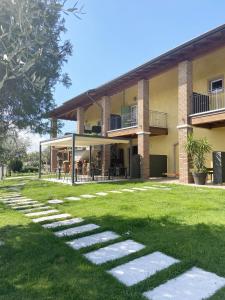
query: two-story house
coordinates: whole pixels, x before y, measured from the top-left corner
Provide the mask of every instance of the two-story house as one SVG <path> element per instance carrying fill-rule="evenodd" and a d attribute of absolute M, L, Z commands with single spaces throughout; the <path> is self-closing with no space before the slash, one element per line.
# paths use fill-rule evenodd
<path fill-rule="evenodd" d="M 130 142 L 129 147 L 125 144 L 118 144 L 112 149 L 108 144 L 102 147 L 102 164 L 105 168 L 110 166 L 113 162 L 113 155 L 118 158 L 113 163 L 129 168 L 129 155 L 138 155 L 140 159 L 140 170 L 141 178 L 147 178 L 165 174 L 178 174 L 180 181 L 186 183 L 190 182 L 189 163 L 189 158 L 184 149 L 188 133 L 193 131 L 196 137 L 205 136 L 213 146 L 213 150 L 225 151 L 225 102 L 224 87 L 225 65 L 225 24 L 175 48 L 123 75 L 92 90 L 86 91 L 53 110 L 50 115 L 54 127 L 57 119 L 68 120 L 73 120 L 77 122 L 77 134 L 88 135 L 100 135 L 113 138 L 129 138 Z M 207 162 L 208 167 L 212 166 L 212 158 L 209 154 Z M 52 165 L 55 157 L 52 153 Z"/>

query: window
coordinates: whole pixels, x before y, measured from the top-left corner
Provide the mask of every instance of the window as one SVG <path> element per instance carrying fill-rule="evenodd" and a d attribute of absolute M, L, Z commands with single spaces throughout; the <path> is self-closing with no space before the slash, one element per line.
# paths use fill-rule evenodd
<path fill-rule="evenodd" d="M 223 80 L 222 78 L 218 78 L 220 79 L 212 80 L 210 81 L 209 88 L 211 93 L 214 93 L 223 91 Z"/>

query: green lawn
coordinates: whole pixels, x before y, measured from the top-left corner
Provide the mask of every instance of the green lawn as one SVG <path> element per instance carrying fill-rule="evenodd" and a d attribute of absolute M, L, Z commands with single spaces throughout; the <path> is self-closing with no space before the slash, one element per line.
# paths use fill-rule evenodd
<path fill-rule="evenodd" d="M 102 227 L 92 233 L 107 230 L 113 230 L 122 236 L 120 240 L 131 238 L 147 247 L 136 254 L 99 266 L 93 265 L 83 258 L 81 254 L 93 249 L 96 249 L 103 245 L 94 246 L 77 252 L 65 245 L 64 241 L 69 238 L 60 239 L 55 237 L 50 230 L 43 229 L 39 224 L 34 224 L 20 213 L 11 210 L 0 202 L 0 240 L 4 241 L 5 245 L 0 247 L 0 300 L 47 299 L 60 300 L 64 299 L 107 300 L 140 300 L 142 292 L 146 291 L 178 275 L 191 267 L 196 266 L 225 277 L 225 191 L 220 189 L 197 188 L 178 185 L 170 185 L 173 189 L 169 191 L 161 190 L 138 191 L 134 193 L 110 194 L 104 197 L 100 196 L 96 198 L 78 201 L 66 202 L 61 205 L 54 205 L 62 212 L 67 212 L 76 217 L 84 217 L 85 223 L 92 222 Z M 132 182 L 109 184 L 87 184 L 74 187 L 35 180 L 31 181 L 25 178 L 0 184 L 0 196 L 6 192 L 7 188 L 15 183 L 26 182 L 25 186 L 21 189 L 22 194 L 30 198 L 45 202 L 50 199 L 62 199 L 68 196 L 78 196 L 84 194 L 136 186 L 151 185 L 156 183 L 136 183 Z M 181 260 L 181 262 L 132 287 L 127 288 L 105 272 L 114 266 L 155 251 L 160 251 Z M 225 299 L 225 287 L 210 299 Z"/>

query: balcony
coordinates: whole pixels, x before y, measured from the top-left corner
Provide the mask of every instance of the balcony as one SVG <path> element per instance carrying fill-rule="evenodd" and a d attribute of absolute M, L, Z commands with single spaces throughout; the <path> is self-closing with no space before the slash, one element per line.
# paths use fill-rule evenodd
<path fill-rule="evenodd" d="M 225 96 L 224 92 L 219 91 L 221 92 L 215 92 L 207 94 L 193 93 L 192 102 L 192 108 L 190 117 L 191 119 L 191 124 L 199 127 L 208 128 L 213 128 L 225 126 Z"/>
<path fill-rule="evenodd" d="M 136 135 L 138 130 L 138 113 L 137 106 L 132 106 L 126 109 L 128 111 L 119 115 L 112 114 L 110 118 L 108 136 L 112 137 L 119 136 L 127 136 L 127 137 Z M 151 135 L 155 135 L 168 134 L 168 130 L 167 119 L 168 118 L 167 113 L 150 110 L 149 113 L 149 130 L 151 133 Z"/>

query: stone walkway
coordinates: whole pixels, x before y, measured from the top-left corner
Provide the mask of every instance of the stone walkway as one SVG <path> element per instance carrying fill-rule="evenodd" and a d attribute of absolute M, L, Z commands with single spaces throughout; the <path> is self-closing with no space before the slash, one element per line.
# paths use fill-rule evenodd
<path fill-rule="evenodd" d="M 66 213 L 62 213 L 57 209 L 43 203 L 38 202 L 22 196 L 18 193 L 11 193 L 6 196 L 0 198 L 3 203 L 22 213 L 27 217 L 32 218 L 33 223 L 39 223 L 45 229 L 57 229 L 61 227 L 68 227 L 62 230 L 54 231 L 53 234 L 59 238 L 72 237 L 72 240 L 64 241 L 67 245 L 77 251 L 93 245 L 109 243 L 109 245 L 101 247 L 97 250 L 82 254 L 92 263 L 98 265 L 121 258 L 140 251 L 146 246 L 131 239 L 116 242 L 121 236 L 113 231 L 93 232 L 91 231 L 101 230 L 100 226 L 96 224 L 82 224 L 85 220 L 81 218 L 72 218 L 70 214 Z M 208 298 L 215 294 L 221 288 L 225 286 L 225 278 L 220 277 L 213 273 L 205 271 L 196 267 L 194 267 L 151 290 L 144 292 L 143 295 L 150 300 L 200 300 Z M 129 287 L 139 283 L 153 276 L 158 272 L 166 269 L 175 264 L 180 264 L 179 260 L 160 252 L 154 252 L 131 260 L 124 264 L 115 267 L 107 272 L 118 280 L 122 284 Z M 68 197 L 63 200 L 74 201 L 84 198 L 107 197 L 109 193 L 113 193 L 117 194 L 143 191 L 149 191 L 153 189 L 169 190 L 166 186 L 156 187 L 158 186 L 145 186 L 141 188 L 136 187 L 106 192 L 99 192 L 94 195 L 85 194 L 78 197 Z M 58 201 L 48 201 L 48 204 L 60 204 L 62 200 L 54 199 Z M 74 238 L 77 234 L 83 234 L 83 237 Z M 1 241 L 2 247 L 5 241 Z"/>

